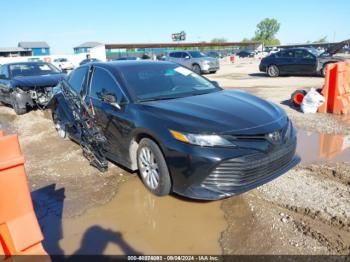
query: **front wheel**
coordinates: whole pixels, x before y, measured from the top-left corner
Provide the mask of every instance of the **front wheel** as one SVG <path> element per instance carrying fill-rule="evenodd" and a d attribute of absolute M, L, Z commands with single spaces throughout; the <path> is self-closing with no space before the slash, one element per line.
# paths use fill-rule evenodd
<path fill-rule="evenodd" d="M 66 139 L 67 137 L 67 132 L 65 127 L 62 123 L 61 119 L 59 118 L 57 112 L 57 108 L 52 115 L 52 116 L 56 131 L 57 131 L 59 137 L 63 139 Z"/>
<path fill-rule="evenodd" d="M 11 94 L 11 105 L 17 115 L 21 115 L 26 113 L 27 112 L 27 108 L 25 107 L 20 107 L 15 95 Z"/>
<path fill-rule="evenodd" d="M 201 69 L 199 65 L 198 64 L 194 64 L 192 67 L 192 71 L 195 72 L 195 73 L 200 75 L 201 73 Z"/>
<path fill-rule="evenodd" d="M 162 152 L 156 143 L 150 139 L 146 138 L 140 141 L 139 146 L 137 152 L 137 160 L 139 172 L 143 182 L 149 191 L 158 196 L 164 196 L 169 194 L 171 190 L 171 181 L 169 171 Z"/>
<path fill-rule="evenodd" d="M 270 77 L 275 77 L 279 76 L 279 70 L 277 66 L 276 65 L 272 65 L 268 67 L 267 72 Z"/>

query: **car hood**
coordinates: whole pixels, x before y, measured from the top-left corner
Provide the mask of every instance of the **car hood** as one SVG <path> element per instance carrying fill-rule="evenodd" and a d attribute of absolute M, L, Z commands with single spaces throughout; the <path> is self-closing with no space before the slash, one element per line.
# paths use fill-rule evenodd
<path fill-rule="evenodd" d="M 65 74 L 51 74 L 49 75 L 32 76 L 22 77 L 15 77 L 12 81 L 12 85 L 15 87 L 19 87 L 23 89 L 33 88 L 48 87 L 52 87 L 57 85 L 59 81 L 63 79 L 65 76 Z"/>
<path fill-rule="evenodd" d="M 180 131 L 195 133 L 237 134 L 249 134 L 254 135 L 267 133 L 283 127 L 286 123 L 287 117 L 283 110 L 277 106 L 265 100 L 241 91 L 219 91 L 219 92 L 170 100 L 165 100 L 149 102 L 144 104 L 145 109 L 151 112 L 170 128 Z"/>

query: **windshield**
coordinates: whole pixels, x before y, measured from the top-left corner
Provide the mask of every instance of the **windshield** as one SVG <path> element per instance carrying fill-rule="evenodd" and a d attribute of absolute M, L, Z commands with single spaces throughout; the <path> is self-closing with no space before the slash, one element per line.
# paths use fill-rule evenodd
<path fill-rule="evenodd" d="M 195 95 L 199 95 L 214 92 L 221 90 L 220 88 L 215 86 L 211 82 L 187 69 L 175 64 L 151 64 L 143 65 L 145 64 L 136 65 L 120 67 L 121 74 L 130 93 L 140 102 L 154 100 L 172 99 Z"/>
<path fill-rule="evenodd" d="M 314 48 L 310 48 L 307 50 L 317 57 L 321 55 L 323 52 Z"/>
<path fill-rule="evenodd" d="M 197 51 L 191 51 L 187 52 L 190 53 L 191 57 L 194 58 L 206 57 L 206 55 L 201 52 Z"/>
<path fill-rule="evenodd" d="M 9 67 L 12 77 L 34 76 L 40 75 L 57 74 L 61 72 L 57 69 L 57 68 L 52 65 L 48 63 L 29 63 L 27 64 L 13 64 L 9 66 Z"/>

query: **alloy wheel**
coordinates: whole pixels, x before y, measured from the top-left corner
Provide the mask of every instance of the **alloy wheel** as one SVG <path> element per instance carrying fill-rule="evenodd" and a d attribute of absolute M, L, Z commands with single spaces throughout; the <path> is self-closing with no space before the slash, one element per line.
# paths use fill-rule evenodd
<path fill-rule="evenodd" d="M 147 186 L 153 190 L 155 190 L 159 185 L 159 168 L 154 155 L 150 148 L 146 147 L 143 147 L 140 152 L 139 157 L 139 161 L 140 173 L 143 179 Z"/>

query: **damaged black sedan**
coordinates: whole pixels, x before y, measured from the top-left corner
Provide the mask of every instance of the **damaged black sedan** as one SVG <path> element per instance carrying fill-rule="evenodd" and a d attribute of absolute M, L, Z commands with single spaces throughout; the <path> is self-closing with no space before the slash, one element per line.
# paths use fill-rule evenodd
<path fill-rule="evenodd" d="M 0 102 L 10 105 L 18 115 L 26 113 L 30 107 L 38 106 L 39 107 L 44 107 L 50 99 L 52 94 L 52 88 L 57 85 L 60 80 L 65 76 L 61 71 L 51 64 L 43 62 L 22 62 L 20 63 L 15 63 L 5 64 L 0 67 Z"/>
<path fill-rule="evenodd" d="M 124 166 L 133 171 L 138 170 L 145 185 L 155 195 L 166 195 L 172 192 L 191 198 L 211 200 L 220 199 L 244 192 L 261 185 L 288 171 L 300 161 L 295 154 L 296 146 L 296 131 L 284 111 L 279 107 L 267 101 L 241 91 L 225 91 L 216 84 L 185 68 L 171 62 L 137 61 L 122 61 L 120 62 L 96 63 L 82 66 L 78 68 L 54 90 L 55 95 L 50 103 L 56 127 L 61 137 L 69 137 L 77 141 L 84 140 L 84 148 L 89 140 L 93 143 L 90 152 L 97 154 L 99 160 L 103 154 L 109 160 Z M 97 132 L 86 132 L 95 124 Z M 76 105 L 84 110 L 80 111 L 72 110 Z"/>

